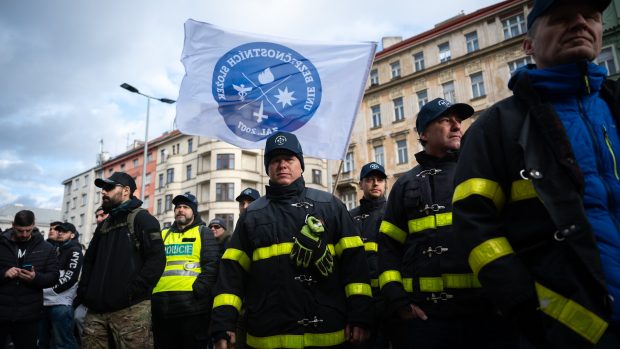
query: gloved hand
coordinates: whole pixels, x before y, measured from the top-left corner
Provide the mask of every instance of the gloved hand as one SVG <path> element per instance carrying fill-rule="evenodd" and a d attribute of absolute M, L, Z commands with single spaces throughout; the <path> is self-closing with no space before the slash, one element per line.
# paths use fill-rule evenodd
<path fill-rule="evenodd" d="M 313 262 L 321 274 L 326 276 L 333 271 L 333 257 L 329 251 L 326 244 L 322 241 L 321 236 L 325 229 L 320 220 L 312 216 L 307 215 L 305 224 L 297 234 L 293 237 L 294 243 L 291 251 L 290 256 L 296 266 L 306 268 Z"/>
<path fill-rule="evenodd" d="M 333 272 L 334 260 L 332 255 L 328 248 L 325 248 L 324 251 L 323 255 L 322 255 L 315 261 L 315 265 L 320 273 L 324 276 L 326 277 Z"/>

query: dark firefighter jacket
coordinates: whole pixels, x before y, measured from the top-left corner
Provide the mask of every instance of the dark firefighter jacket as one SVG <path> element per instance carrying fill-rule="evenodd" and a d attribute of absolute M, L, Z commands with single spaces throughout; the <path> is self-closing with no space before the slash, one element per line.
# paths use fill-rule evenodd
<path fill-rule="evenodd" d="M 338 345 L 344 342 L 344 327 L 348 324 L 369 328 L 371 324 L 371 291 L 363 244 L 351 217 L 343 204 L 330 194 L 305 187 L 305 181 L 301 178 L 288 186 L 267 186 L 267 195 L 250 204 L 246 213 L 241 215 L 221 263 L 212 315 L 212 333 L 217 340 L 218 333 L 235 330 L 237 317 L 243 299 L 245 304 L 247 323 L 247 343 L 250 347 L 263 348 L 298 347 L 310 346 L 325 347 Z M 325 228 L 324 241 L 331 245 L 335 263 L 334 272 L 325 278 L 313 269 L 296 269 L 289 256 L 293 243 L 293 232 L 301 229 L 308 214 L 322 220 Z"/>
<path fill-rule="evenodd" d="M 457 159 L 457 153 L 449 154 L 442 158 L 432 157 L 423 151 L 415 155 L 419 164 L 397 180 L 389 196 L 386 212 L 380 227 L 379 242 L 379 263 L 381 292 L 388 302 L 390 310 L 394 311 L 407 306 L 411 303 L 419 306 L 431 317 L 448 318 L 468 316 L 484 313 L 491 308 L 490 302 L 482 300 L 480 285 L 474 277 L 467 263 L 467 255 L 458 242 L 452 227 L 452 211 L 453 177 Z"/>
<path fill-rule="evenodd" d="M 360 205 L 349 212 L 358 228 L 363 242 L 366 253 L 372 289 L 375 295 L 378 288 L 378 248 L 377 237 L 381 220 L 385 211 L 386 201 L 385 196 L 375 200 L 370 200 L 363 198 L 360 201 Z"/>
<path fill-rule="evenodd" d="M 531 339 L 544 347 L 557 348 L 587 348 L 597 341 L 605 330 L 610 313 L 610 305 L 599 254 L 592 229 L 584 211 L 583 198 L 583 178 L 564 128 L 551 104 L 543 100 L 533 87 L 527 74 L 522 74 L 513 87 L 514 95 L 492 106 L 474 123 L 465 136 L 460 159 L 455 176 L 454 211 L 454 223 L 462 244 L 469 251 L 469 263 L 487 293 L 503 314 L 514 316 Z M 618 97 L 605 87 L 600 94 L 614 110 L 618 110 Z"/>

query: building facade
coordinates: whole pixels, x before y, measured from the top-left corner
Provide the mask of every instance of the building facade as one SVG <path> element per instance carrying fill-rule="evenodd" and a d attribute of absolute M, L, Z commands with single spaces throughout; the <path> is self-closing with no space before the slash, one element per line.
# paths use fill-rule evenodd
<path fill-rule="evenodd" d="M 95 209 L 99 206 L 101 200 L 98 189 L 94 184 L 94 179 L 102 176 L 102 170 L 100 166 L 97 166 L 70 178 L 62 182 L 64 188 L 63 203 L 61 209 L 62 216 L 60 220 L 74 224 L 80 234 L 79 241 L 83 243 L 90 240 L 96 224 L 94 213 Z"/>
<path fill-rule="evenodd" d="M 597 59 L 597 63 L 606 67 L 609 73 L 610 78 L 617 80 L 620 75 L 620 70 L 618 66 L 618 57 L 620 54 L 620 0 L 613 0 L 603 15 L 604 28 L 603 39 L 603 45 L 601 53 Z"/>

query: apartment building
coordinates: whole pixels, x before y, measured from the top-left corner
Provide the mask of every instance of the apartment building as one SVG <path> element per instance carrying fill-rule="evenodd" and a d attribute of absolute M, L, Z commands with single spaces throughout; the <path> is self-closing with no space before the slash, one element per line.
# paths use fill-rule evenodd
<path fill-rule="evenodd" d="M 94 212 L 97 207 L 101 205 L 101 199 L 98 188 L 95 187 L 94 182 L 95 178 L 100 178 L 102 175 L 102 168 L 97 166 L 65 180 L 62 183 L 64 187 L 63 203 L 61 207 L 61 221 L 73 223 L 80 234 L 79 241 L 82 243 L 89 242 L 96 226 L 96 221 L 94 216 Z"/>

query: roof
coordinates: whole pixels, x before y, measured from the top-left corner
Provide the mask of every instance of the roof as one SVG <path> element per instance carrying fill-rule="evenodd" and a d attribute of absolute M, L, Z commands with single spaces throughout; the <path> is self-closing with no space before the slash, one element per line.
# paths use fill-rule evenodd
<path fill-rule="evenodd" d="M 35 221 L 44 224 L 48 224 L 54 221 L 60 221 L 62 217 L 61 216 L 61 211 L 56 209 L 51 209 L 31 207 L 21 205 L 17 204 L 8 204 L 0 207 L 0 220 L 12 222 L 15 217 L 16 213 L 22 210 L 28 210 L 33 211 L 35 217 Z"/>

